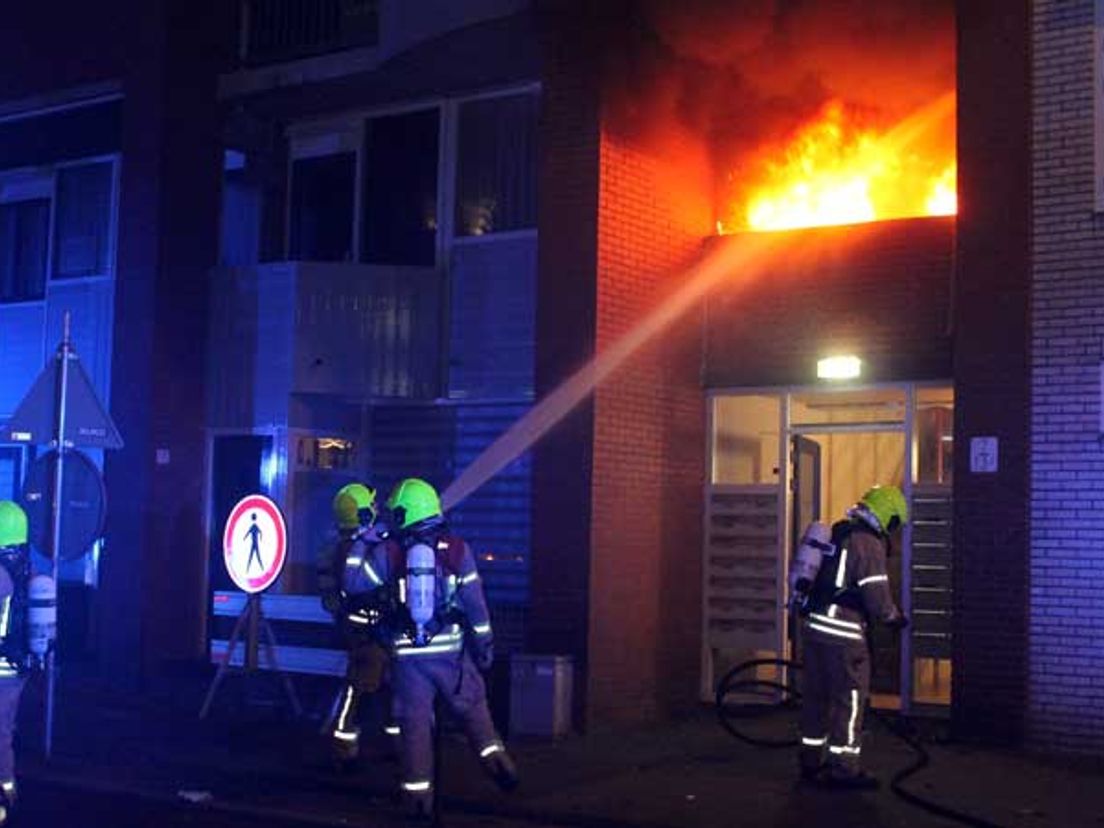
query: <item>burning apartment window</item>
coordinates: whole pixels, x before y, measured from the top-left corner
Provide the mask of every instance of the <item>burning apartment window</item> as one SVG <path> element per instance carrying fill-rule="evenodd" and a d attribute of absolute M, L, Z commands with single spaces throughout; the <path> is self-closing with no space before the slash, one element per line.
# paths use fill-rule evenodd
<path fill-rule="evenodd" d="M 50 201 L 43 198 L 37 198 L 0 204 L 0 302 L 8 303 L 39 300 L 44 297 L 48 249 L 49 215 Z"/>
<path fill-rule="evenodd" d="M 94 163 L 63 167 L 57 170 L 57 178 L 53 278 L 60 279 L 110 275 L 111 228 L 112 222 L 112 195 L 114 168 L 110 160 Z"/>
<path fill-rule="evenodd" d="M 536 94 L 526 94 L 476 100 L 463 103 L 460 108 L 456 221 L 456 234 L 462 236 L 479 236 L 492 233 L 533 228 L 536 223 L 536 170 L 538 98 Z"/>
<path fill-rule="evenodd" d="M 362 230 L 362 259 L 368 263 L 432 266 L 436 259 L 439 111 L 437 108 L 369 119 L 365 124 L 364 188 Z"/>
<path fill-rule="evenodd" d="M 292 165 L 289 259 L 299 261 L 350 261 L 353 257 L 354 188 L 356 162 L 355 153 L 348 152 L 316 157 L 296 159 Z"/>

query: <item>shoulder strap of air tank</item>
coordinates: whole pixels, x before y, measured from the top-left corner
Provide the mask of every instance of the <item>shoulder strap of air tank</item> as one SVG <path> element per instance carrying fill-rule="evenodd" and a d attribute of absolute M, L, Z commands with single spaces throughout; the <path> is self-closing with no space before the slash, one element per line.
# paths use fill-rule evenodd
<path fill-rule="evenodd" d="M 439 537 L 436 544 L 437 557 L 446 574 L 460 576 L 462 563 L 465 547 L 465 543 L 463 539 L 450 533 Z"/>

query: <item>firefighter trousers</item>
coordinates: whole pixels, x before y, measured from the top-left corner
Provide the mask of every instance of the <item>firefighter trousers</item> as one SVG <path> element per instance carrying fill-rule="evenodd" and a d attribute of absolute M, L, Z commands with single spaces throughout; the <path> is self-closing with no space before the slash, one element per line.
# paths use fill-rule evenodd
<path fill-rule="evenodd" d="M 348 660 L 345 681 L 340 692 L 332 735 L 335 742 L 335 748 L 344 754 L 356 755 L 359 730 L 359 707 L 363 696 L 377 692 L 381 687 L 388 657 L 386 650 L 375 641 L 367 637 L 351 638 L 348 643 Z"/>
<path fill-rule="evenodd" d="M 487 751 L 501 747 L 502 743 L 494 727 L 487 702 L 484 680 L 469 656 L 466 652 L 429 656 L 398 656 L 393 662 L 393 714 L 400 728 L 402 786 L 409 799 L 424 810 L 430 807 L 433 799 L 434 751 L 432 732 L 434 720 L 434 702 L 439 698 L 460 721 L 470 744 L 479 756 L 485 756 Z"/>
<path fill-rule="evenodd" d="M 801 741 L 800 762 L 803 772 L 810 773 L 819 770 L 825 763 L 831 775 L 843 777 L 859 774 L 863 723 L 869 695 L 870 671 L 870 656 L 865 642 L 855 641 L 839 642 L 808 634 L 804 640 L 802 692 L 802 706 L 800 720 Z"/>

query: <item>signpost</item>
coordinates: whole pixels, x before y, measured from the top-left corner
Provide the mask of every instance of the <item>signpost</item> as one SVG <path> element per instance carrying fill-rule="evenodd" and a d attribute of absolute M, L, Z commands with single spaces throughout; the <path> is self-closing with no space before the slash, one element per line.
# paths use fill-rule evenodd
<path fill-rule="evenodd" d="M 53 485 L 50 495 L 51 532 L 49 546 L 38 550 L 51 558 L 54 583 L 59 585 L 59 555 L 56 551 L 64 549 L 62 538 L 63 515 L 66 510 L 64 491 L 66 461 L 74 449 L 80 447 L 121 449 L 123 441 L 82 367 L 70 336 L 71 313 L 65 311 L 63 323 L 63 336 L 52 362 L 47 365 L 13 415 L 5 433 L 0 433 L 3 441 L 32 445 L 46 445 L 57 453 L 52 469 Z M 56 688 L 56 647 L 51 647 L 47 659 L 46 721 L 44 731 L 44 752 L 49 759 L 52 749 L 53 716 Z M 86 548 L 73 555 L 79 557 L 87 552 Z M 58 614 L 60 619 L 60 593 L 58 589 Z"/>
<path fill-rule="evenodd" d="M 276 658 L 276 640 L 270 624 L 262 615 L 261 594 L 277 580 L 286 562 L 287 531 L 283 516 L 274 502 L 261 494 L 251 494 L 239 501 L 230 512 L 223 532 L 223 556 L 227 572 L 236 586 L 248 595 L 246 605 L 236 622 L 226 650 L 200 712 L 200 719 L 206 718 L 218 688 L 229 669 L 242 632 L 246 631 L 244 667 L 248 675 L 258 668 L 258 649 L 262 632 L 268 663 L 280 674 L 293 710 L 297 716 L 301 714 L 301 707 L 289 677 L 279 669 Z"/>

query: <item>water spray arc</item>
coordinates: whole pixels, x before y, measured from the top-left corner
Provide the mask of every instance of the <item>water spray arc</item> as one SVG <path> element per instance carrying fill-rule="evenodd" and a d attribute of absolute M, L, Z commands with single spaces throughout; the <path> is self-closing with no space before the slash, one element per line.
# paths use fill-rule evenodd
<path fill-rule="evenodd" d="M 684 284 L 602 352 L 589 361 L 540 401 L 496 440 L 449 485 L 442 495 L 442 507 L 447 510 L 454 507 L 529 448 L 585 399 L 590 392 L 618 369 L 640 348 L 673 323 L 722 280 L 733 279 L 734 289 L 756 277 L 773 258 L 785 238 L 778 234 L 753 234 L 736 238 L 714 250 L 687 272 Z"/>

